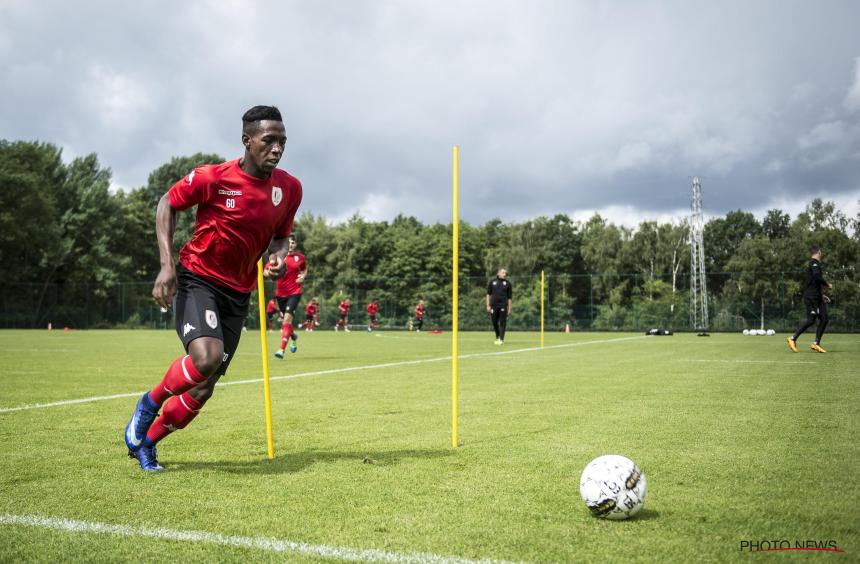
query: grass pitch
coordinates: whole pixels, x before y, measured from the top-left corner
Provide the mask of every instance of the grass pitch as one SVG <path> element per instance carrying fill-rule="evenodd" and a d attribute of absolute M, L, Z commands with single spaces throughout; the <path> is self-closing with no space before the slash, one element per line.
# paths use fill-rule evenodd
<path fill-rule="evenodd" d="M 828 557 L 860 560 L 860 444 L 860 335 L 831 335 L 824 343 L 830 354 L 789 353 L 782 337 L 727 335 L 620 339 L 624 334 L 547 334 L 547 349 L 491 355 L 536 346 L 536 334 L 513 332 L 502 349 L 492 345 L 492 333 L 465 333 L 461 340 L 460 449 L 450 449 L 450 361 L 436 360 L 450 353 L 450 334 L 301 332 L 299 353 L 271 363 L 273 377 L 388 363 L 392 366 L 305 376 L 272 382 L 276 460 L 266 460 L 262 384 L 220 386 L 198 419 L 160 444 L 159 457 L 168 472 L 144 475 L 125 454 L 122 432 L 136 400 L 130 397 L 13 411 L 5 408 L 135 392 L 150 388 L 182 349 L 174 333 L 166 331 L 90 331 L 86 332 L 0 331 L 0 522 L 0 561 L 70 560 L 315 561 L 330 558 L 428 559 L 432 556 L 527 561 L 719 561 L 736 559 L 743 540 L 835 540 L 845 553 Z M 599 521 L 587 512 L 578 494 L 578 475 L 589 460 L 606 452 L 624 454 L 640 464 L 650 482 L 647 503 L 637 518 L 623 522 Z M 264 537 L 328 548 L 314 554 L 218 544 L 209 537 L 180 540 L 154 530 L 160 528 L 234 537 Z M 224 383 L 260 377 L 259 334 L 247 332 Z M 102 532 L 63 531 L 34 525 L 37 517 L 129 527 Z M 781 553 L 780 559 L 808 558 L 809 553 Z M 270 350 L 278 337 L 269 333 Z"/>

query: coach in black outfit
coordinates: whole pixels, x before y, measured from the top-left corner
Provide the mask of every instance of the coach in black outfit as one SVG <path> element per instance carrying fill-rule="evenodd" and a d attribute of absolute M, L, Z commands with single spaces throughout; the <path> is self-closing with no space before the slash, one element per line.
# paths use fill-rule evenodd
<path fill-rule="evenodd" d="M 815 340 L 809 347 L 814 351 L 820 353 L 827 353 L 820 345 L 828 320 L 827 304 L 830 303 L 830 298 L 824 294 L 824 288 L 832 289 L 832 285 L 823 278 L 821 263 L 822 251 L 816 244 L 810 248 L 811 257 L 808 262 L 805 274 L 805 286 L 803 298 L 808 318 L 788 340 L 789 347 L 793 352 L 797 352 L 796 343 L 797 339 L 818 320 Z"/>
<path fill-rule="evenodd" d="M 512 305 L 512 290 L 511 283 L 506 280 L 507 272 L 506 268 L 503 267 L 498 270 L 496 277 L 489 282 L 487 291 L 486 302 L 487 312 L 491 314 L 496 337 L 495 344 L 499 345 L 503 344 L 505 335 L 507 316 L 510 314 Z"/>

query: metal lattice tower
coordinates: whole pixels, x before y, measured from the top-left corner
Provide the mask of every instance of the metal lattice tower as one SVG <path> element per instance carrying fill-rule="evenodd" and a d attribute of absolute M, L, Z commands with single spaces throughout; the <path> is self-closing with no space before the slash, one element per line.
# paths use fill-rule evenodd
<path fill-rule="evenodd" d="M 701 185 L 699 177 L 693 177 L 692 182 L 691 207 L 690 236 L 691 260 L 691 274 L 690 283 L 691 307 L 690 312 L 692 328 L 703 333 L 707 331 L 709 324 L 708 306 L 704 257 L 704 243 L 703 239 L 704 223 L 702 210 Z"/>

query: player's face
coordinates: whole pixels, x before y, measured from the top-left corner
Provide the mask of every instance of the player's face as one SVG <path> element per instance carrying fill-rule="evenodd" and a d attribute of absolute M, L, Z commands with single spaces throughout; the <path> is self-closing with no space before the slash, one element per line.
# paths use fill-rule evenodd
<path fill-rule="evenodd" d="M 289 241 L 288 252 L 292 252 L 296 249 L 297 243 L 295 239 L 290 239 Z"/>
<path fill-rule="evenodd" d="M 505 279 L 507 274 L 507 271 L 504 269 L 500 269 L 497 274 L 499 279 Z"/>
<path fill-rule="evenodd" d="M 256 168 L 268 174 L 272 172 L 279 162 L 283 154 L 285 145 L 287 139 L 283 123 L 279 121 L 263 120 L 258 123 L 256 128 L 249 132 L 243 134 L 243 143 L 248 157 Z"/>

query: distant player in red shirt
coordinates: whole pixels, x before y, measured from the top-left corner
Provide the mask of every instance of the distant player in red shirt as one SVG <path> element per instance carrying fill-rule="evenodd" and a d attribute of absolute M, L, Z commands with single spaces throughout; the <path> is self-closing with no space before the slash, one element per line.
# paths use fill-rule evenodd
<path fill-rule="evenodd" d="M 256 286 L 258 261 L 268 250 L 269 256 L 263 275 L 271 278 L 283 275 L 293 221 L 302 198 L 302 186 L 298 179 L 276 167 L 283 154 L 286 136 L 280 112 L 272 106 L 254 106 L 243 115 L 242 142 L 245 148 L 244 157 L 217 165 L 202 165 L 172 186 L 157 204 L 156 229 L 161 265 L 152 293 L 157 303 L 165 308 L 174 307 L 177 332 L 187 353 L 173 362 L 160 382 L 140 398 L 125 431 L 124 438 L 130 454 L 146 472 L 163 470 L 156 457 L 156 444 L 170 433 L 189 424 L 212 395 L 216 383 L 226 371 L 236 351 L 248 311 L 250 293 Z M 194 235 L 179 253 L 179 266 L 175 264 L 172 249 L 177 213 L 197 205 Z"/>
<path fill-rule="evenodd" d="M 285 258 L 286 266 L 286 274 L 276 282 L 276 297 L 279 308 L 283 316 L 282 337 L 279 350 L 274 353 L 277 358 L 283 359 L 286 346 L 289 341 L 290 353 L 295 353 L 297 349 L 297 335 L 293 328 L 293 319 L 302 295 L 302 284 L 307 274 L 308 268 L 304 255 L 296 250 L 297 241 L 294 234 L 289 236 L 289 252 Z"/>
<path fill-rule="evenodd" d="M 339 311 L 339 318 L 335 326 L 335 331 L 338 331 L 341 324 L 346 332 L 350 332 L 348 325 L 348 318 L 349 310 L 351 306 L 350 300 L 346 298 L 338 305 Z"/>
<path fill-rule="evenodd" d="M 376 328 L 377 324 L 377 320 L 378 304 L 376 299 L 372 299 L 367 307 L 367 312 L 369 317 L 368 332 L 372 332 Z"/>
<path fill-rule="evenodd" d="M 425 313 L 424 300 L 419 300 L 419 301 L 415 308 L 415 320 L 413 324 L 416 332 L 421 332 L 420 331 L 423 326 L 424 317 Z"/>
<path fill-rule="evenodd" d="M 318 316 L 319 312 L 319 307 L 316 298 L 311 299 L 306 308 L 306 316 L 304 326 L 306 332 L 312 332 L 315 326 L 319 326 Z M 299 328 L 301 329 L 303 325 L 299 324 Z"/>
<path fill-rule="evenodd" d="M 276 302 L 274 298 L 273 298 L 268 301 L 266 308 L 267 322 L 267 329 L 271 331 L 273 321 L 276 319 L 278 310 L 277 309 Z"/>

